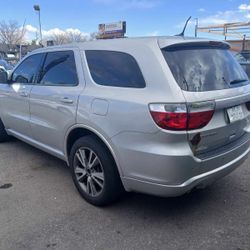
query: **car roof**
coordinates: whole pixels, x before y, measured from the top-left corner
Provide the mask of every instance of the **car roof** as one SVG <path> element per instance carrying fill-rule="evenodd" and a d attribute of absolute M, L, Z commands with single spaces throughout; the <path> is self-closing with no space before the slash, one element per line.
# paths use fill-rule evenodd
<path fill-rule="evenodd" d="M 34 53 L 51 51 L 55 51 L 61 49 L 63 49 L 78 48 L 83 50 L 88 48 L 91 47 L 91 48 L 96 47 L 96 48 L 105 46 L 106 47 L 108 46 L 113 47 L 120 46 L 118 47 L 136 44 L 142 44 L 147 45 L 154 43 L 158 43 L 161 48 L 174 44 L 194 42 L 199 42 L 219 41 L 218 40 L 211 39 L 197 38 L 192 37 L 172 36 L 155 36 L 153 37 L 139 37 L 127 38 L 105 39 L 101 39 L 89 41 L 78 43 L 74 43 L 47 47 L 38 49 L 34 51 Z M 226 44 L 228 43 L 222 42 Z M 32 53 L 29 54 L 33 54 L 33 51 Z"/>

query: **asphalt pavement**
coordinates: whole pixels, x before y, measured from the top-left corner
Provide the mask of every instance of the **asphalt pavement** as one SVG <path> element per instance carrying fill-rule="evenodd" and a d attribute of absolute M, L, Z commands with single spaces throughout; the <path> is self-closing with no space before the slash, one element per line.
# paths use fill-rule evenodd
<path fill-rule="evenodd" d="M 80 196 L 73 185 L 69 170 L 65 163 L 16 139 L 0 145 L 0 250 L 19 249 L 68 249 L 72 250 L 85 249 L 185 249 L 207 249 L 246 250 L 250 249 L 250 162 L 248 158 L 243 165 L 231 174 L 203 190 L 196 191 L 178 198 L 159 198 L 135 193 L 127 194 L 117 203 L 111 206 L 103 208 L 97 208 L 85 202 Z"/>

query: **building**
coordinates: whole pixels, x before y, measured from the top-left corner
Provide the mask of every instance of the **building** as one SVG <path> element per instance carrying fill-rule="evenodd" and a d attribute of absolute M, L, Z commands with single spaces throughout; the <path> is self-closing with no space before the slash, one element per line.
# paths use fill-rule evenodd
<path fill-rule="evenodd" d="M 0 44 L 0 58 L 2 58 L 11 63 L 15 63 L 20 60 L 20 58 L 24 57 L 25 55 L 34 50 L 41 47 L 42 46 L 36 45 L 14 45 L 4 44 Z"/>
<path fill-rule="evenodd" d="M 231 45 L 231 49 L 236 52 L 246 51 L 250 51 L 250 40 L 229 40 L 225 41 L 227 42 Z"/>

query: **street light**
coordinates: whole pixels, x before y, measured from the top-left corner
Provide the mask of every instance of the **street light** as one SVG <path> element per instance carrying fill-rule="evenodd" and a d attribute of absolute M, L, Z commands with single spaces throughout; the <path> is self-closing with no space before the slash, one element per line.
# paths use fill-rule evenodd
<path fill-rule="evenodd" d="M 38 5 L 34 5 L 33 7 L 36 12 L 37 10 L 39 17 L 39 24 L 40 38 L 40 43 L 42 43 L 42 36 L 41 25 L 40 10 L 40 6 Z"/>

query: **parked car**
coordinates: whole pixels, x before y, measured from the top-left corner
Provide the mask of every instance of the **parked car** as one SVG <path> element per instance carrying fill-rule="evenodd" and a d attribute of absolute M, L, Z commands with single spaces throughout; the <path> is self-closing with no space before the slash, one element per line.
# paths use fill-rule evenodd
<path fill-rule="evenodd" d="M 204 187 L 232 171 L 245 160 L 250 149 L 250 85 L 246 74 L 230 52 L 228 43 L 179 37 L 153 37 L 149 38 L 130 38 L 92 41 L 79 44 L 50 47 L 37 50 L 25 57 L 15 68 L 10 78 L 6 81 L 6 74 L 0 74 L 2 81 L 0 85 L 0 140 L 4 141 L 13 136 L 66 161 L 70 167 L 74 183 L 83 198 L 95 205 L 106 205 L 117 199 L 124 190 L 139 192 L 165 197 L 181 195 L 195 188 Z"/>
<path fill-rule="evenodd" d="M 1 72 L 5 71 L 6 72 L 5 68 L 1 66 L 0 65 L 0 70 Z"/>
<path fill-rule="evenodd" d="M 241 52 L 236 54 L 235 56 L 237 60 L 243 68 L 244 70 L 247 74 L 250 79 L 250 51 L 243 51 Z"/>
<path fill-rule="evenodd" d="M 0 70 L 3 71 L 7 72 L 8 75 L 10 75 L 13 68 L 14 67 L 5 60 L 4 59 L 0 59 Z"/>

